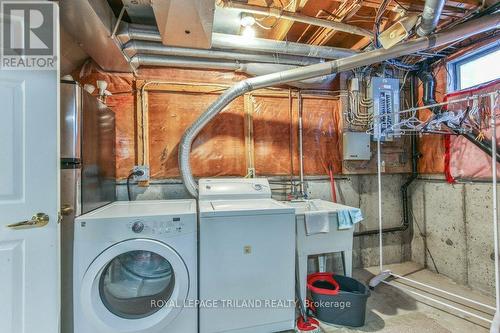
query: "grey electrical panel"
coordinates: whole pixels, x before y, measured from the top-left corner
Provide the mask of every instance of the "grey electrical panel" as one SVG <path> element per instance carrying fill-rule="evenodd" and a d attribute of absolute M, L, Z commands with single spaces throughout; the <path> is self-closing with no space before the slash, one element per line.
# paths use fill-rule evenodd
<path fill-rule="evenodd" d="M 363 132 L 343 132 L 343 160 L 371 160 L 370 139 L 370 134 Z"/>
<path fill-rule="evenodd" d="M 373 140 L 378 140 L 379 135 L 381 141 L 392 141 L 394 137 L 400 137 L 400 133 L 399 129 L 393 127 L 393 125 L 399 123 L 400 117 L 398 112 L 400 111 L 399 84 L 399 79 L 378 77 L 372 77 L 368 87 L 368 97 L 373 100 L 373 105 L 371 111 L 374 117 L 373 124 Z"/>

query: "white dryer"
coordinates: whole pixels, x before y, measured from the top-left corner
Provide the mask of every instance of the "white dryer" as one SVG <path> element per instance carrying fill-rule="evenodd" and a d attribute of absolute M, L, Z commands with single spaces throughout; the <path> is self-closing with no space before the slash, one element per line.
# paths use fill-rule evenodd
<path fill-rule="evenodd" d="M 272 199 L 270 186 L 266 179 L 201 179 L 199 183 L 199 206 L 200 234 L 199 253 L 200 333 L 230 332 L 235 333 L 268 333 L 294 329 L 295 317 L 294 291 L 295 279 L 295 216 L 294 209 Z"/>
<path fill-rule="evenodd" d="M 197 333 L 197 227 L 196 204 L 195 200 L 115 202 L 75 219 L 74 258 L 74 307 L 75 333 Z"/>

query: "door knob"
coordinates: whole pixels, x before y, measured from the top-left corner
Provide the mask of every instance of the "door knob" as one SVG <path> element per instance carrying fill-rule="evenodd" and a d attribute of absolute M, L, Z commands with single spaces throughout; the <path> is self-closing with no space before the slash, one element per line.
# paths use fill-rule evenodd
<path fill-rule="evenodd" d="M 66 216 L 70 215 L 72 214 L 74 210 L 72 206 L 68 204 L 63 204 L 61 208 L 61 215 Z"/>
<path fill-rule="evenodd" d="M 37 213 L 29 220 L 22 221 L 20 222 L 7 225 L 7 227 L 15 229 L 25 229 L 29 228 L 42 227 L 48 224 L 49 220 L 49 216 L 47 214 L 43 213 Z"/>

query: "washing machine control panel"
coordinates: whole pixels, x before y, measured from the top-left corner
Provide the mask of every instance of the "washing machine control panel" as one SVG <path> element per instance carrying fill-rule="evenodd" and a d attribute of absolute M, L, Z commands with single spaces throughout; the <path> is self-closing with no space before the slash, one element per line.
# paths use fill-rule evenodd
<path fill-rule="evenodd" d="M 131 221 L 128 225 L 129 230 L 130 230 L 137 234 L 152 235 L 160 235 L 177 234 L 182 233 L 188 231 L 185 227 L 184 222 L 180 217 L 174 217 L 172 218 L 167 218 L 145 219 L 138 219 Z"/>
<path fill-rule="evenodd" d="M 132 224 L 132 231 L 136 233 L 141 233 L 144 229 L 144 224 L 141 222 L 139 221 L 137 221 Z"/>

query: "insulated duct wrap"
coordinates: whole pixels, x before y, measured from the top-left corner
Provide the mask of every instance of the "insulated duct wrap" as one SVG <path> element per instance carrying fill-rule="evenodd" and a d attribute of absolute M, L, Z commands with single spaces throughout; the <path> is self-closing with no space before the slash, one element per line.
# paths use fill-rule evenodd
<path fill-rule="evenodd" d="M 446 1 L 444 0 L 426 0 L 425 2 L 424 9 L 422 13 L 421 21 L 416 31 L 419 36 L 425 36 L 430 34 L 434 31 L 437 26 L 443 9 Z"/>
<path fill-rule="evenodd" d="M 423 37 L 397 45 L 387 50 L 379 49 L 339 60 L 317 64 L 253 78 L 240 82 L 223 93 L 194 123 L 185 133 L 179 148 L 179 164 L 184 184 L 191 195 L 197 198 L 198 192 L 197 184 L 192 174 L 189 157 L 192 143 L 196 136 L 201 130 L 206 125 L 233 100 L 247 92 L 257 89 L 311 78 L 349 70 L 398 57 L 420 51 L 439 46 L 483 32 L 495 29 L 500 25 L 500 14 L 496 14 L 477 20 L 473 20 L 437 34 L 427 37 Z"/>
<path fill-rule="evenodd" d="M 212 42 L 212 48 L 216 49 L 241 52 L 252 52 L 267 53 L 281 55 L 292 55 L 313 58 L 336 59 L 350 56 L 360 53 L 357 51 L 344 48 L 311 45 L 286 41 L 281 41 L 259 38 L 249 39 L 243 36 L 217 33 L 213 33 Z M 156 27 L 130 24 L 123 23 L 118 37 L 124 45 L 131 41 L 141 41 L 154 42 L 161 47 L 161 37 Z"/>

